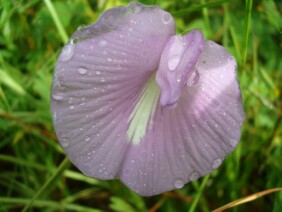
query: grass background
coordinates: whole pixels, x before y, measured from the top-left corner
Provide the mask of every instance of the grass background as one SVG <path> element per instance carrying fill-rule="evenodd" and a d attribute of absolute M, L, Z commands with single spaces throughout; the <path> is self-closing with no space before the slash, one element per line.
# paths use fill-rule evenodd
<path fill-rule="evenodd" d="M 139 0 L 143 3 L 160 5 L 164 9 L 172 13 L 176 20 L 177 32 L 181 33 L 194 28 L 200 28 L 207 39 L 211 39 L 225 46 L 235 57 L 238 62 L 238 73 L 247 117 L 243 127 L 241 141 L 235 152 L 226 159 L 221 167 L 208 176 L 188 184 L 182 189 L 169 192 L 148 198 L 143 198 L 128 189 L 119 181 L 102 181 L 83 176 L 65 157 L 53 131 L 49 106 L 50 87 L 56 58 L 67 39 L 79 26 L 90 24 L 95 21 L 104 10 L 112 7 L 128 5 L 128 0 L 99 0 L 95 1 L 85 0 L 68 1 L 52 0 L 1 0 L 0 5 L 0 211 L 18 211 L 23 209 L 27 211 L 148 211 L 209 211 L 230 202 L 267 189 L 282 187 L 282 129 L 281 124 L 282 114 L 281 110 L 282 66 L 282 1 L 264 0 L 259 1 L 225 0 L 176 0 L 161 1 Z M 234 207 L 229 211 L 282 211 L 282 192 L 275 192 L 246 204 Z"/>

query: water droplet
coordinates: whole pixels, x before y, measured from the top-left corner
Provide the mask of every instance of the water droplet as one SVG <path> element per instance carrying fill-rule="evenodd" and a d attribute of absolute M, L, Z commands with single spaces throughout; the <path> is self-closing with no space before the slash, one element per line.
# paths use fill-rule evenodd
<path fill-rule="evenodd" d="M 78 38 L 75 38 L 70 40 L 70 44 L 77 44 L 79 40 Z"/>
<path fill-rule="evenodd" d="M 139 6 L 135 6 L 133 9 L 133 11 L 135 14 L 140 12 L 141 11 L 141 7 Z"/>
<path fill-rule="evenodd" d="M 78 73 L 82 75 L 86 74 L 87 73 L 87 69 L 83 67 L 79 67 L 78 69 Z"/>
<path fill-rule="evenodd" d="M 73 100 L 73 98 L 71 96 L 68 101 L 69 104 L 71 104 Z"/>
<path fill-rule="evenodd" d="M 65 46 L 62 51 L 60 55 L 60 58 L 59 59 L 64 62 L 65 62 L 71 59 L 74 53 L 74 45 L 71 45 L 69 44 Z"/>
<path fill-rule="evenodd" d="M 212 164 L 212 168 L 215 169 L 219 167 L 221 165 L 222 161 L 219 157 L 218 159 L 215 159 Z"/>
<path fill-rule="evenodd" d="M 58 100 L 58 101 L 63 99 L 64 95 L 61 93 L 57 93 L 52 95 L 53 99 Z"/>
<path fill-rule="evenodd" d="M 72 104 L 72 106 L 69 106 L 69 109 L 73 110 L 75 108 Z"/>
<path fill-rule="evenodd" d="M 101 40 L 98 45 L 99 45 L 99 47 L 103 48 L 107 47 L 108 43 L 106 40 Z"/>
<path fill-rule="evenodd" d="M 231 55 L 228 59 L 228 61 L 233 61 L 234 59 L 233 55 L 232 57 Z"/>
<path fill-rule="evenodd" d="M 198 71 L 197 70 L 192 73 L 192 74 L 189 78 L 187 84 L 189 86 L 194 86 L 198 84 L 200 79 L 200 75 Z"/>
<path fill-rule="evenodd" d="M 168 67 L 170 71 L 174 71 L 177 67 L 180 61 L 180 57 L 176 55 L 172 56 L 170 59 L 169 57 L 168 63 Z"/>
<path fill-rule="evenodd" d="M 108 57 L 107 60 L 108 62 L 112 62 L 112 58 Z"/>
<path fill-rule="evenodd" d="M 162 16 L 162 22 L 165 24 L 169 24 L 171 22 L 172 18 L 171 14 L 167 12 L 164 12 Z"/>
<path fill-rule="evenodd" d="M 231 146 L 234 147 L 237 145 L 237 140 L 233 139 L 229 139 L 231 140 L 229 141 Z"/>
<path fill-rule="evenodd" d="M 89 141 L 90 139 L 90 137 L 86 137 L 85 140 L 85 141 Z"/>
<path fill-rule="evenodd" d="M 176 81 L 179 83 L 180 83 L 181 79 L 179 78 L 178 77 Z"/>
<path fill-rule="evenodd" d="M 209 45 L 211 48 L 214 47 L 214 42 L 213 41 L 209 41 Z"/>
<path fill-rule="evenodd" d="M 184 184 L 183 180 L 181 179 L 179 179 L 174 182 L 174 187 L 178 189 L 179 189 L 183 188 Z"/>
<path fill-rule="evenodd" d="M 205 90 L 205 87 L 203 86 L 202 85 L 201 89 L 204 93 Z"/>
<path fill-rule="evenodd" d="M 54 122 L 56 122 L 57 118 L 57 112 L 54 112 L 53 117 L 52 115 Z"/>
<path fill-rule="evenodd" d="M 192 181 L 194 181 L 198 179 L 199 178 L 199 174 L 196 172 L 192 173 L 189 177 L 189 180 Z"/>
<path fill-rule="evenodd" d="M 85 98 L 83 97 L 80 101 L 80 105 L 85 105 Z"/>
<path fill-rule="evenodd" d="M 69 145 L 69 141 L 63 141 L 61 144 L 63 148 L 67 148 Z"/>
<path fill-rule="evenodd" d="M 100 71 L 96 71 L 96 75 L 100 75 L 102 73 Z"/>
<path fill-rule="evenodd" d="M 77 30 L 80 31 L 84 29 L 85 27 L 85 25 L 80 25 Z"/>

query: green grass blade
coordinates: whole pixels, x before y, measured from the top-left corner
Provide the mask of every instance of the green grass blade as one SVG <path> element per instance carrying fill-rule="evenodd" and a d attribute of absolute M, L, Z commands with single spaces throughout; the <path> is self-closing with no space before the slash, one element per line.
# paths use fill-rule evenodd
<path fill-rule="evenodd" d="M 63 26 L 55 9 L 51 1 L 52 0 L 44 0 L 45 3 L 49 11 L 56 26 L 62 39 L 64 43 L 67 43 L 68 39 L 68 36 Z"/>
<path fill-rule="evenodd" d="M 45 183 L 41 188 L 33 197 L 30 201 L 25 207 L 23 210 L 23 212 L 28 211 L 30 207 L 32 207 L 33 204 L 36 199 L 49 187 L 49 185 L 53 183 L 62 172 L 62 171 L 66 169 L 69 164 L 69 162 L 68 158 L 65 158 L 63 162 L 60 165 L 56 171 Z"/>
<path fill-rule="evenodd" d="M 195 11 L 198 11 L 203 9 L 206 8 L 218 6 L 222 4 L 231 1 L 229 0 L 216 0 L 218 1 L 214 1 L 201 4 L 196 6 L 192 6 L 188 8 L 183 9 L 173 12 L 172 11 L 172 15 L 176 17 L 180 17 L 184 16 L 188 13 Z"/>
<path fill-rule="evenodd" d="M 0 69 L 0 82 L 1 82 L 7 86 L 9 87 L 16 92 L 21 95 L 26 95 L 26 92 L 22 86 L 17 82 L 8 74 L 3 70 Z"/>
<path fill-rule="evenodd" d="M 46 170 L 46 167 L 43 166 L 35 163 L 33 163 L 29 161 L 24 160 L 24 159 L 13 157 L 8 155 L 0 154 L 0 161 L 10 162 L 11 163 L 16 164 L 20 166 L 22 166 L 34 168 L 40 170 Z"/>
<path fill-rule="evenodd" d="M 193 202 L 192 203 L 191 208 L 190 206 L 189 212 L 194 212 L 199 202 L 200 198 L 207 183 L 210 176 L 211 175 L 206 175 L 208 176 L 205 176 L 200 186 L 199 190 L 198 190 L 195 198 Z"/>
<path fill-rule="evenodd" d="M 34 202 L 34 206 L 39 208 L 46 207 L 51 208 L 57 211 L 63 211 L 63 209 L 66 209 L 72 211 L 92 212 L 101 212 L 101 210 L 95 209 L 88 207 L 72 204 L 62 202 L 58 202 L 42 200 L 37 200 Z M 0 202 L 14 205 L 24 205 L 29 204 L 29 199 L 20 198 L 16 198 L 0 197 Z"/>
<path fill-rule="evenodd" d="M 247 57 L 247 53 L 249 40 L 250 26 L 251 20 L 252 4 L 253 1 L 251 0 L 247 0 L 246 3 L 245 15 L 244 26 L 244 40 L 243 55 L 243 59 L 242 63 L 245 64 Z"/>

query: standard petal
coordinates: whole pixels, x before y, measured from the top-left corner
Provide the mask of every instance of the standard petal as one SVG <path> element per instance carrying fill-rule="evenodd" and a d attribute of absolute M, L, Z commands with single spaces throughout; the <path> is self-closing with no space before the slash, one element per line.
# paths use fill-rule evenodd
<path fill-rule="evenodd" d="M 136 3 L 131 3 L 128 7 L 113 9 L 105 12 L 95 24 L 86 27 L 75 32 L 70 41 L 63 49 L 58 59 L 56 66 L 52 88 L 51 107 L 56 134 L 62 146 L 73 163 L 86 175 L 102 179 L 112 179 L 117 176 L 130 143 L 128 136 L 128 127 L 131 114 L 145 85 L 158 66 L 161 53 L 169 37 L 175 33 L 175 26 L 171 15 L 157 7 L 149 7 Z"/>
<path fill-rule="evenodd" d="M 236 70 L 237 65 L 233 57 L 221 46 L 211 41 L 205 41 L 204 48 L 202 53 L 199 58 L 195 74 L 184 89 L 176 108 L 172 109 L 158 105 L 155 115 L 152 129 L 148 130 L 146 134 L 138 146 L 130 146 L 130 150 L 126 156 L 121 175 L 121 179 L 130 187 L 142 195 L 149 196 L 174 189 L 183 187 L 187 182 L 195 180 L 219 167 L 226 156 L 234 150 L 240 138 L 241 128 L 245 115 L 242 103 L 240 88 L 237 81 Z"/>

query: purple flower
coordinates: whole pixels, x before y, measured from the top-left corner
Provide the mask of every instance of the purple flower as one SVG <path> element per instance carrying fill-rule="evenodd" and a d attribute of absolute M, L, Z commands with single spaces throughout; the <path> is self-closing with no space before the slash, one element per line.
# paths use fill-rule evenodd
<path fill-rule="evenodd" d="M 240 90 L 236 76 L 236 62 L 226 49 L 212 41 L 204 40 L 202 33 L 196 29 L 185 35 L 175 35 L 175 25 L 172 15 L 156 6 L 147 6 L 137 3 L 131 3 L 128 7 L 116 8 L 104 12 L 96 23 L 77 30 L 63 49 L 57 61 L 52 88 L 51 107 L 56 134 L 62 146 L 71 160 L 85 175 L 101 179 L 112 179 L 118 177 L 129 187 L 143 196 L 149 196 L 174 189 L 183 187 L 185 183 L 195 180 L 219 167 L 226 156 L 234 150 L 240 138 L 242 123 L 245 117 Z"/>

